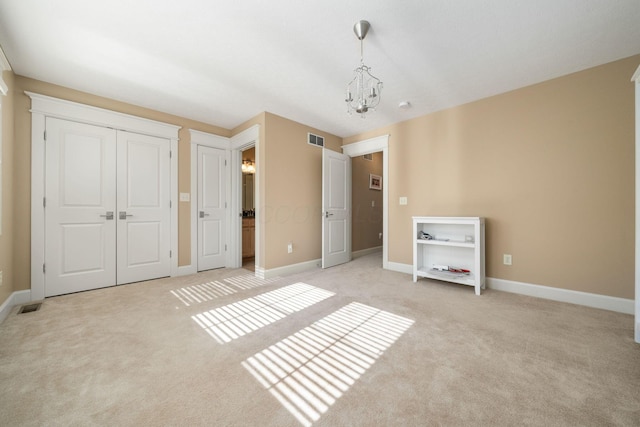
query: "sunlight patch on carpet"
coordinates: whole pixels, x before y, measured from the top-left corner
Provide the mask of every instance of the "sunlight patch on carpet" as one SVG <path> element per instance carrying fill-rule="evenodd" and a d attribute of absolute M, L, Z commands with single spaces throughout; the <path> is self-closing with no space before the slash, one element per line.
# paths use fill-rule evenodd
<path fill-rule="evenodd" d="M 357 302 L 353 302 L 283 340 L 245 360 L 242 364 L 303 426 L 310 426 L 367 371 L 384 352 L 413 325 L 413 320 L 392 314 Z"/>
<path fill-rule="evenodd" d="M 282 319 L 289 315 L 304 309 L 336 294 L 304 283 L 297 283 L 288 286 L 195 315 L 191 318 L 219 343 L 224 344 Z"/>
<path fill-rule="evenodd" d="M 263 286 L 267 284 L 273 283 L 281 279 L 279 277 L 275 277 L 268 279 L 262 279 L 257 277 L 253 274 L 246 274 L 224 279 L 224 281 L 238 288 L 245 290 Z"/>
<path fill-rule="evenodd" d="M 246 290 L 270 284 L 280 279 L 280 277 L 276 277 L 269 279 L 261 279 L 252 274 L 245 274 L 237 276 L 223 279 L 221 281 L 215 281 L 194 285 L 184 287 L 169 291 L 186 306 L 197 304 L 213 300 L 220 297 L 236 293 L 240 290 Z"/>

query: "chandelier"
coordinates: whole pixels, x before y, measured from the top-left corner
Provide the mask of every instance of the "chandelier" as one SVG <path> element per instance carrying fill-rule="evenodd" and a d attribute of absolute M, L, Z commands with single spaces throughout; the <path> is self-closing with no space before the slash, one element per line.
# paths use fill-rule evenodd
<path fill-rule="evenodd" d="M 367 34 L 370 28 L 369 21 L 361 20 L 353 26 L 355 35 L 360 41 L 360 66 L 354 70 L 355 76 L 347 86 L 346 95 L 347 112 L 351 115 L 353 111 L 360 114 L 363 119 L 369 110 L 375 110 L 375 108 L 380 102 L 383 83 L 377 78 L 370 73 L 371 68 L 365 65 L 363 59 L 363 41 Z"/>
<path fill-rule="evenodd" d="M 242 163 L 241 169 L 243 174 L 255 174 L 256 171 L 254 163 L 250 160 L 245 159 Z"/>

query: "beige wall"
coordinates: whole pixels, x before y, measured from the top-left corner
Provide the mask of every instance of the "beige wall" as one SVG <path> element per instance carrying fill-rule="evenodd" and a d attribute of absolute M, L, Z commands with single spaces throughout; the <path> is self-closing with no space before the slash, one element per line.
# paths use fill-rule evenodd
<path fill-rule="evenodd" d="M 307 143 L 307 133 L 311 132 L 325 137 L 325 148 L 339 152 L 342 142 L 341 138 L 270 113 L 265 113 L 265 139 L 261 140 L 257 152 L 258 157 L 257 166 L 261 193 L 259 196 L 261 209 L 257 218 L 264 226 L 261 242 L 266 242 L 263 253 L 263 268 L 269 269 L 321 258 L 321 241 L 322 149 Z M 293 242 L 293 253 L 287 253 L 287 244 Z"/>
<path fill-rule="evenodd" d="M 13 162 L 15 141 L 14 134 L 14 110 L 13 105 L 15 94 L 14 74 L 10 71 L 3 71 L 3 78 L 8 87 L 8 94 L 2 98 L 2 175 L 1 183 L 2 207 L 2 226 L 0 238 L 0 269 L 3 273 L 3 282 L 0 288 L 0 305 L 7 299 L 16 288 L 15 276 L 13 266 L 14 261 L 13 248 L 15 235 L 14 231 L 15 221 L 13 199 L 14 195 L 13 184 L 13 175 L 14 171 Z"/>
<path fill-rule="evenodd" d="M 486 249 L 487 275 L 491 277 L 625 298 L 634 298 L 634 86 L 629 80 L 640 62 L 639 55 L 629 58 L 458 107 L 399 123 L 373 132 L 346 138 L 344 144 L 383 134 L 389 134 L 389 261 L 412 264 L 411 216 L 486 216 Z M 501 256 L 506 253 L 513 254 L 513 266 L 503 266 Z M 408 206 L 398 206 L 399 196 L 408 196 Z"/>
<path fill-rule="evenodd" d="M 344 140 L 270 113 L 261 113 L 232 131 L 46 83 L 4 73 L 10 88 L 3 124 L 3 234 L 0 238 L 0 267 L 4 272 L 4 285 L 0 289 L 0 303 L 13 291 L 30 288 L 30 99 L 22 93 L 26 90 L 182 126 L 179 145 L 179 192 L 190 192 L 190 144 L 188 128 L 230 137 L 255 124 L 260 124 L 260 139 L 256 149 L 262 227 L 260 237 L 262 256 L 259 267 L 269 269 L 321 258 L 321 150 L 306 143 L 307 131 L 325 136 L 325 147 L 339 152 L 340 145 L 383 134 L 390 134 L 389 161 L 389 199 L 389 257 L 392 262 L 411 264 L 411 215 L 477 215 L 487 217 L 487 274 L 492 277 L 627 298 L 634 298 L 634 92 L 630 78 L 640 62 L 640 55 L 480 101 L 410 120 Z M 179 266 L 190 263 L 190 224 L 188 203 L 179 203 Z M 513 254 L 513 267 L 502 266 L 502 253 Z M 399 196 L 409 197 L 408 206 L 398 206 Z M 292 255 L 286 252 L 289 241 L 295 246 Z"/>
<path fill-rule="evenodd" d="M 15 76 L 15 138 L 13 186 L 14 196 L 14 234 L 21 237 L 14 240 L 14 290 L 30 289 L 30 195 L 31 167 L 30 162 L 31 130 L 30 99 L 23 91 L 29 91 L 150 119 L 181 126 L 179 133 L 178 156 L 178 192 L 190 192 L 190 137 L 188 128 L 224 136 L 230 136 L 229 130 L 144 108 L 100 97 L 20 76 Z M 178 264 L 183 265 L 190 264 L 190 204 L 181 202 L 178 209 L 179 221 Z"/>
<path fill-rule="evenodd" d="M 382 204 L 383 202 L 382 191 L 369 188 L 369 174 L 382 175 L 383 168 L 382 163 L 382 152 L 373 153 L 371 161 L 363 159 L 363 156 L 357 156 L 352 158 L 352 250 L 357 251 L 382 246 L 382 241 L 379 237 L 379 233 L 383 232 L 382 217 Z"/>

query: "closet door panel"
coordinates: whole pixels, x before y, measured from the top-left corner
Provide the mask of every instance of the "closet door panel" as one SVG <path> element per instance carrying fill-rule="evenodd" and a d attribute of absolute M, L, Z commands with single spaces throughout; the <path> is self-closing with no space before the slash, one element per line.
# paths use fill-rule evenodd
<path fill-rule="evenodd" d="M 116 247 L 116 226 L 114 218 L 116 195 L 116 132 L 111 129 L 52 118 L 46 118 L 45 175 L 45 297 L 115 285 L 116 267 L 115 253 Z"/>
<path fill-rule="evenodd" d="M 167 139 L 120 131 L 118 135 L 117 186 L 118 211 L 117 230 L 118 247 L 117 254 L 117 283 L 122 284 L 161 277 L 170 276 L 170 141 Z"/>

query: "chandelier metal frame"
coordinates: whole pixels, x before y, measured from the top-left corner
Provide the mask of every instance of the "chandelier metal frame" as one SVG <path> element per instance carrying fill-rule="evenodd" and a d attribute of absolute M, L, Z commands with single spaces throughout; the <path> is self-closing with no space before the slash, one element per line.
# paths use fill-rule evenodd
<path fill-rule="evenodd" d="M 371 67 L 364 64 L 363 55 L 363 41 L 371 27 L 370 23 L 365 20 L 360 20 L 354 25 L 353 29 L 356 36 L 360 41 L 360 66 L 354 70 L 354 77 L 347 86 L 345 101 L 347 105 L 347 112 L 351 115 L 355 110 L 363 119 L 369 110 L 375 110 L 381 99 L 381 94 L 383 87 L 383 82 L 371 73 Z"/>

